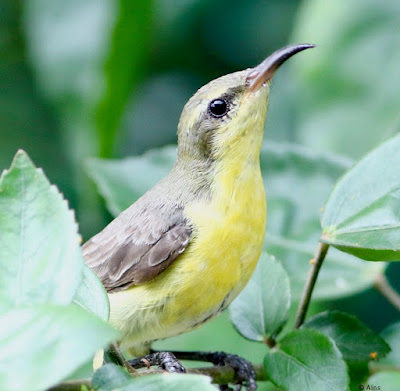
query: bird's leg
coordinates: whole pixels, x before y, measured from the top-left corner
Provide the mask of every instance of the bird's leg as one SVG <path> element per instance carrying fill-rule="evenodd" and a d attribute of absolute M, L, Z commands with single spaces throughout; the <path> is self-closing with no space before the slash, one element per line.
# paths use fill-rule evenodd
<path fill-rule="evenodd" d="M 133 374 L 137 374 L 137 372 L 129 363 L 125 358 L 122 353 L 119 347 L 116 343 L 113 343 L 109 345 L 107 350 L 111 357 L 120 365 L 124 367 L 128 370 L 129 373 Z"/>
<path fill-rule="evenodd" d="M 156 365 L 165 370 L 169 372 L 178 373 L 185 373 L 186 370 L 180 363 L 173 353 L 169 352 L 153 352 L 152 350 L 151 354 L 138 358 L 127 361 L 133 368 L 140 368 L 148 366 Z"/>
<path fill-rule="evenodd" d="M 252 364 L 248 361 L 235 354 L 230 354 L 222 352 L 199 352 L 195 351 L 189 352 L 181 352 L 173 351 L 172 354 L 180 360 L 189 360 L 206 362 L 210 362 L 215 365 L 222 366 L 227 365 L 234 369 L 238 383 L 239 384 L 244 383 L 248 391 L 252 391 L 257 389 L 256 379 L 256 375 Z"/>

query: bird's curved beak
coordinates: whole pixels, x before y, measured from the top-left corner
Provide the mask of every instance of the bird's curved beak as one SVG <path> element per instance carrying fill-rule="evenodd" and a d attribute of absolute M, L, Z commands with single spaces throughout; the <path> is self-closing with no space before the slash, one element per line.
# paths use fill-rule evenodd
<path fill-rule="evenodd" d="M 251 92 L 258 90 L 263 84 L 270 80 L 276 71 L 284 62 L 295 54 L 306 49 L 316 47 L 312 44 L 296 44 L 286 46 L 276 51 L 269 56 L 262 62 L 257 66 L 251 70 L 247 77 L 246 81 L 246 85 Z"/>

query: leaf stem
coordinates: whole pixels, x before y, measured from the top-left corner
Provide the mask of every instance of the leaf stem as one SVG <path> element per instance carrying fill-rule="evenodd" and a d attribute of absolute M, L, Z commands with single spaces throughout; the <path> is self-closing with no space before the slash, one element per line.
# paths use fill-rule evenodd
<path fill-rule="evenodd" d="M 399 311 L 400 311 L 400 295 L 397 291 L 393 289 L 384 273 L 379 273 L 381 274 L 377 274 L 374 280 L 374 288 L 380 293 Z"/>
<path fill-rule="evenodd" d="M 315 255 L 313 259 L 312 266 L 309 272 L 308 276 L 303 292 L 296 316 L 294 328 L 299 328 L 304 322 L 311 298 L 312 294 L 318 275 L 318 274 L 329 248 L 329 244 L 324 243 L 320 242 L 316 251 Z"/>
<path fill-rule="evenodd" d="M 267 337 L 264 342 L 265 342 L 266 345 L 270 348 L 272 348 L 276 346 L 276 341 L 275 339 L 271 337 Z"/>
<path fill-rule="evenodd" d="M 378 364 L 374 362 L 370 362 L 368 368 L 369 366 L 369 371 L 370 375 L 381 372 L 392 371 L 396 372 L 400 372 L 400 367 L 395 365 Z"/>
<path fill-rule="evenodd" d="M 187 374 L 199 374 L 211 377 L 214 384 L 223 384 L 234 383 L 236 380 L 235 372 L 230 366 L 215 366 L 211 367 L 197 368 L 187 368 Z M 85 386 L 88 390 L 92 390 L 90 379 L 80 379 L 82 380 L 66 381 L 46 390 L 49 391 L 81 391 L 81 386 Z M 265 373 L 263 365 L 254 365 L 254 369 L 256 374 L 256 381 L 267 381 L 268 379 Z M 141 370 L 136 373 L 139 376 L 146 376 L 148 375 L 166 373 L 161 369 L 153 369 L 149 370 Z"/>

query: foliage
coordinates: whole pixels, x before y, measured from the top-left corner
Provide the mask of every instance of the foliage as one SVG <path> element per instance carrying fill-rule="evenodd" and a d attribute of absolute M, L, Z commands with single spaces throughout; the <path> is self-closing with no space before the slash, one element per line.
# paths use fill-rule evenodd
<path fill-rule="evenodd" d="M 25 1 L 2 0 L 0 78 L 1 167 L 7 167 L 16 149 L 23 146 L 64 194 L 79 217 L 80 231 L 86 240 L 110 220 L 84 170 L 84 164 L 113 216 L 126 208 L 169 171 L 176 156 L 175 137 L 176 124 L 183 105 L 195 89 L 216 76 L 254 65 L 268 53 L 287 42 L 316 42 L 318 49 L 294 59 L 279 72 L 274 80 L 267 124 L 267 142 L 261 150 L 261 165 L 268 196 L 268 226 L 262 258 L 250 283 L 231 306 L 229 315 L 238 332 L 236 336 L 226 315 L 203 329 L 157 344 L 161 347 L 170 346 L 191 350 L 202 348 L 214 349 L 224 343 L 230 351 L 240 353 L 264 368 L 259 389 L 277 390 L 272 383 L 284 389 L 359 389 L 360 385 L 392 390 L 400 388 L 400 325 L 384 304 L 375 309 L 373 289 L 383 277 L 399 283 L 399 243 L 399 136 L 392 137 L 353 166 L 353 161 L 398 130 L 399 47 L 400 3 L 389 0 L 308 0 L 231 2 L 152 0 L 133 2 L 128 0 L 64 1 L 37 0 Z M 106 292 L 93 272 L 84 265 L 79 245 L 81 240 L 75 218 L 58 189 L 37 169 L 22 150 L 0 180 L 0 390 L 42 390 L 71 377 L 76 370 L 93 379 L 92 386 L 101 390 L 216 389 L 205 376 L 158 375 L 132 379 L 118 367 L 105 365 L 92 376 L 91 361 L 96 351 L 118 336 L 106 323 L 109 309 Z M 311 316 L 299 329 L 293 330 L 293 309 L 298 305 L 319 239 L 331 246 L 314 287 Z M 336 310 L 344 302 L 349 313 Z M 378 335 L 377 331 L 382 323 L 387 327 Z M 115 159 L 127 154 L 137 156 Z"/>

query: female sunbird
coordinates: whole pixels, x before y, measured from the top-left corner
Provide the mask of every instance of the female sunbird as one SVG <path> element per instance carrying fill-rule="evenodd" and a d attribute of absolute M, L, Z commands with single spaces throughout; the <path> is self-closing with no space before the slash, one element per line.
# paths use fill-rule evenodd
<path fill-rule="evenodd" d="M 151 342 L 188 331 L 211 319 L 227 307 L 249 281 L 261 253 L 266 228 L 266 200 L 260 168 L 259 157 L 263 136 L 271 78 L 282 63 L 295 54 L 314 45 L 303 44 L 284 47 L 275 52 L 254 68 L 222 76 L 199 89 L 184 107 L 178 126 L 178 147 L 176 164 L 168 175 L 83 246 L 84 256 L 88 265 L 95 271 L 107 290 L 110 302 L 110 322 L 122 335 L 122 349 L 130 348 L 136 356 L 149 350 Z"/>

